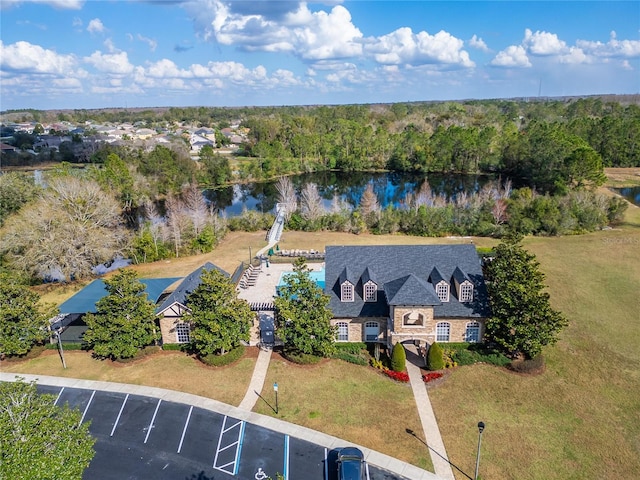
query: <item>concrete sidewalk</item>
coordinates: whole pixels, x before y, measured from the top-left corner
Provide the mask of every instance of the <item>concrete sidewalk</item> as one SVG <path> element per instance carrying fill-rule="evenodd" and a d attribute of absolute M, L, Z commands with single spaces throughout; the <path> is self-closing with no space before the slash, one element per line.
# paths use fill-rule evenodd
<path fill-rule="evenodd" d="M 168 401 L 190 405 L 232 417 L 256 425 L 319 445 L 331 450 L 345 446 L 345 441 L 338 438 L 275 418 L 251 412 L 211 399 L 191 394 L 147 386 L 136 385 L 49 376 L 0 372 L 0 381 L 14 381 L 17 376 L 29 381 L 35 381 L 40 384 L 64 387 L 125 393 L 156 398 Z M 414 480 L 443 480 L 443 478 L 397 459 L 362 446 L 354 445 L 362 450 L 367 462 L 407 479 Z"/>
<path fill-rule="evenodd" d="M 255 405 L 262 391 L 265 379 L 269 366 L 272 349 L 260 348 L 259 353 L 248 389 L 243 399 L 238 408 L 249 411 L 251 411 Z"/>
<path fill-rule="evenodd" d="M 442 479 L 451 480 L 455 479 L 440 433 L 439 428 L 428 395 L 425 383 L 422 378 L 420 367 L 418 365 L 422 360 L 418 354 L 414 345 L 405 345 L 405 350 L 407 350 L 407 359 L 406 366 L 409 376 L 419 415 L 423 428 L 424 438 L 427 444 L 436 475 Z"/>

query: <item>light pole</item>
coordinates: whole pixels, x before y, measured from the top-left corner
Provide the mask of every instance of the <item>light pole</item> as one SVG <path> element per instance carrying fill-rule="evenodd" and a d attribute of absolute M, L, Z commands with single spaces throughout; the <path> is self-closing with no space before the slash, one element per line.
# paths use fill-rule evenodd
<path fill-rule="evenodd" d="M 476 461 L 475 476 L 475 480 L 478 480 L 479 469 L 480 455 L 480 454 L 482 435 L 485 425 L 482 421 L 480 421 L 477 426 L 478 426 L 479 436 L 478 441 L 477 456 Z"/>
<path fill-rule="evenodd" d="M 279 410 L 278 405 L 278 384 L 276 381 L 273 385 L 273 387 L 275 394 L 275 403 L 276 407 L 275 408 L 276 412 L 275 412 L 277 415 Z"/>
<path fill-rule="evenodd" d="M 67 369 L 66 364 L 64 356 L 64 353 L 61 340 L 60 332 L 56 330 L 55 333 L 57 337 L 57 340 L 59 351 L 64 369 Z"/>

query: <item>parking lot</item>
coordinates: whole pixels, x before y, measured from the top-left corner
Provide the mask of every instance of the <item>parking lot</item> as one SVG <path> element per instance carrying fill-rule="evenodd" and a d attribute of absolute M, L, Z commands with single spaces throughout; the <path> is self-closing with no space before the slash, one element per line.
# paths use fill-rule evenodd
<path fill-rule="evenodd" d="M 263 480 L 281 473 L 286 480 L 336 480 L 335 453 L 319 445 L 218 413 L 192 406 L 139 395 L 74 388 L 39 385 L 37 391 L 54 395 L 58 406 L 67 404 L 82 411 L 82 422 L 91 422 L 90 431 L 97 440 L 95 447 L 96 454 L 84 477 L 90 479 L 165 479 L 203 480 L 224 479 Z M 365 472 L 369 480 L 404 480 L 399 477 L 376 467 L 367 465 Z"/>

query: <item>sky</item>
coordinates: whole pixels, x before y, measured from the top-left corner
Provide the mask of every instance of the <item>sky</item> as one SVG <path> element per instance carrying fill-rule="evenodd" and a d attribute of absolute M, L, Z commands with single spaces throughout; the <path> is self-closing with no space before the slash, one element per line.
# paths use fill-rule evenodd
<path fill-rule="evenodd" d="M 312 2 L 255 0 L 0 0 L 0 110 L 31 108 L 40 109 L 76 109 L 181 106 L 261 106 L 383 103 L 418 101 L 640 93 L 640 1 L 373 1 L 369 0 Z"/>

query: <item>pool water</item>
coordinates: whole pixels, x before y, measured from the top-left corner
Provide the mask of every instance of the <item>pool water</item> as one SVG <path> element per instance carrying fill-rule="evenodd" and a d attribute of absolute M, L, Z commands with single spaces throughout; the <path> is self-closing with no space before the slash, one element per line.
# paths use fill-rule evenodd
<path fill-rule="evenodd" d="M 314 270 L 310 271 L 310 275 L 311 279 L 317 283 L 320 288 L 324 290 L 325 286 L 325 270 L 324 269 L 320 270 Z M 284 276 L 295 273 L 292 271 L 287 272 L 282 272 L 277 285 L 277 292 L 281 286 L 285 285 Z"/>

